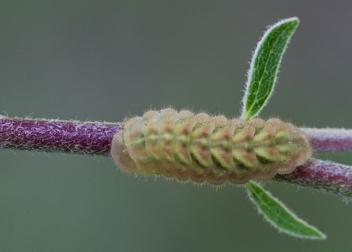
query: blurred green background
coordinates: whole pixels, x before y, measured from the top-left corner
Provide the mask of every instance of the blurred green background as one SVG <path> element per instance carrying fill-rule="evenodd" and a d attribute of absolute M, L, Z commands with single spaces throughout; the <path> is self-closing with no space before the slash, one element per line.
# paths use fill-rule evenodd
<path fill-rule="evenodd" d="M 190 108 L 196 111 L 205 110 L 214 114 L 221 112 L 230 117 L 238 116 L 250 59 L 256 44 L 267 26 L 283 18 L 298 16 L 301 22 L 284 57 L 275 94 L 261 115 L 265 118 L 276 116 L 302 126 L 352 128 L 351 112 L 352 104 L 352 1 L 260 1 L 256 0 L 236 1 L 103 1 L 23 1 L 3 1 L 0 10 L 0 113 L 22 117 L 71 119 L 116 122 L 131 114 L 140 115 L 148 108 L 161 108 L 171 105 L 178 109 Z M 241 187 L 226 186 L 217 190 L 209 186 L 202 187 L 159 179 L 128 176 L 117 169 L 110 158 L 1 150 L 0 175 L 0 251 L 332 251 L 350 251 L 352 246 L 352 205 L 343 203 L 342 198 L 275 182 L 268 183 L 266 187 L 304 219 L 328 234 L 328 240 L 322 242 L 301 240 L 280 234 L 260 217 Z M 320 158 L 352 164 L 352 153 L 319 155 Z"/>

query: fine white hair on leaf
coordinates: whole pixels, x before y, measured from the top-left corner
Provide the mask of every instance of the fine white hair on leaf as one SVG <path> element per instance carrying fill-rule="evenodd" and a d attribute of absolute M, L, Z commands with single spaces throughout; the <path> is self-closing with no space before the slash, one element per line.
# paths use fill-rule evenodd
<path fill-rule="evenodd" d="M 280 201 L 277 198 L 273 197 L 271 193 L 265 190 L 258 184 L 252 181 L 247 184 L 247 190 L 249 198 L 254 204 L 257 208 L 259 213 L 263 215 L 264 219 L 268 222 L 274 227 L 281 233 L 285 233 L 292 236 L 300 238 L 316 240 L 322 240 L 326 239 L 326 235 L 313 226 L 310 225 L 305 221 L 299 218 Z"/>
<path fill-rule="evenodd" d="M 245 86 L 245 93 L 242 100 L 241 105 L 242 105 L 241 114 L 242 118 L 249 119 L 247 115 L 248 111 L 246 111 L 246 106 L 249 93 L 248 91 L 250 87 L 252 81 L 253 73 L 256 70 L 255 65 L 256 59 L 261 56 L 259 52 L 270 33 L 276 28 L 281 26 L 282 24 L 287 23 L 294 21 L 298 22 L 298 18 L 293 17 L 291 18 L 283 19 L 273 25 L 269 26 L 262 37 L 257 44 L 256 49 L 253 51 L 249 69 L 247 73 L 247 80 Z M 287 46 L 294 31 L 293 30 L 287 40 L 284 47 L 280 57 L 279 58 L 278 64 L 274 74 L 274 78 L 271 90 L 268 90 L 267 95 L 264 102 L 259 109 L 255 114 L 249 117 L 253 117 L 257 116 L 266 105 L 268 101 L 273 93 L 274 88 L 277 81 L 277 75 L 279 71 L 279 67 L 282 59 L 282 56 L 287 48 Z"/>

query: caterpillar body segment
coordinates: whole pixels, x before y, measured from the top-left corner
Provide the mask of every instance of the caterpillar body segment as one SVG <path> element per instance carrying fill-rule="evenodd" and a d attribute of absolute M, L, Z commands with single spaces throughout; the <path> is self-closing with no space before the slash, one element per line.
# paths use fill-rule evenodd
<path fill-rule="evenodd" d="M 211 117 L 205 113 L 194 114 L 186 110 L 178 112 L 170 108 L 159 111 L 150 110 L 141 117 L 136 117 L 126 120 L 124 124 L 124 130 L 115 134 L 112 143 L 111 154 L 119 168 L 127 172 L 136 173 L 162 175 L 173 177 L 183 181 L 191 180 L 200 183 L 206 181 L 215 185 L 220 185 L 227 181 L 237 184 L 243 184 L 252 179 L 264 181 L 273 178 L 277 173 L 282 174 L 291 173 L 296 167 L 305 163 L 313 155 L 307 136 L 292 124 L 283 122 L 275 118 L 266 121 L 256 118 L 246 121 L 239 119 L 228 119 L 223 116 Z"/>

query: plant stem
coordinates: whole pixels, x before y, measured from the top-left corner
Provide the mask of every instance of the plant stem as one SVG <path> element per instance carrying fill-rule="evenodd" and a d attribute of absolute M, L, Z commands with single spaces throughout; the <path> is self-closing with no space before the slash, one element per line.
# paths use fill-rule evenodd
<path fill-rule="evenodd" d="M 309 137 L 311 146 L 317 151 L 352 151 L 352 129 L 338 129 L 326 128 L 322 129 L 310 128 L 301 128 L 301 130 L 305 132 Z"/>
<path fill-rule="evenodd" d="M 123 129 L 121 124 L 89 122 L 67 121 L 39 119 L 11 118 L 0 117 L 0 148 L 7 148 L 23 150 L 33 150 L 51 152 L 63 152 L 79 154 L 109 155 L 113 135 L 119 130 Z"/>
<path fill-rule="evenodd" d="M 77 154 L 109 155 L 113 135 L 118 131 L 123 129 L 123 125 L 119 123 L 109 123 L 87 122 L 69 121 L 37 119 L 0 117 L 0 148 L 8 149 L 45 151 L 48 152 L 63 152 Z M 297 168 L 293 173 L 285 175 L 277 175 L 274 180 L 282 181 L 307 187 L 351 197 L 352 195 L 352 167 L 327 161 L 310 159 L 305 165 Z M 303 128 L 301 129 L 309 135 L 312 147 L 316 150 L 352 150 L 352 130 L 338 129 L 315 129 Z"/>
<path fill-rule="evenodd" d="M 296 168 L 292 173 L 284 175 L 276 175 L 275 178 L 276 181 L 283 181 L 288 183 L 320 190 L 321 191 L 338 194 L 342 196 L 352 197 L 352 166 L 346 165 L 310 158 L 305 165 Z"/>

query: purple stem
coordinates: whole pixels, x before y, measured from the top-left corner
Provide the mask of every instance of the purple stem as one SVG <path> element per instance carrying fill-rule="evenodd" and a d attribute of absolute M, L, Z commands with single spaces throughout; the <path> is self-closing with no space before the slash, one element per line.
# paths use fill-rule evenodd
<path fill-rule="evenodd" d="M 300 186 L 312 188 L 327 192 L 338 194 L 343 196 L 352 197 L 352 166 L 346 165 L 310 158 L 305 165 L 296 168 L 292 173 L 284 175 L 276 175 L 275 180 L 278 181 L 283 181 L 288 183 L 295 184 Z"/>
<path fill-rule="evenodd" d="M 0 117 L 0 148 L 9 148 L 25 150 L 35 150 L 51 152 L 63 152 L 85 154 L 108 155 L 111 147 L 111 141 L 114 134 L 119 130 L 123 129 L 121 124 L 86 122 L 37 119 L 12 118 Z"/>
<path fill-rule="evenodd" d="M 24 150 L 35 150 L 53 152 L 63 152 L 84 154 L 105 155 L 109 155 L 113 135 L 118 131 L 123 129 L 123 125 L 116 123 L 107 123 L 87 122 L 35 119 L 16 118 L 0 117 L 0 148 L 8 148 Z M 346 196 L 352 197 L 352 167 L 327 161 L 310 159 L 305 165 L 297 168 L 293 173 L 285 175 L 278 175 L 274 178 L 277 180 L 334 193 Z M 352 130 L 336 129 L 313 129 L 303 128 L 301 129 L 309 135 L 312 147 L 316 150 L 352 150 Z"/>
<path fill-rule="evenodd" d="M 323 129 L 307 128 L 301 128 L 301 130 L 305 132 L 309 137 L 311 146 L 316 150 L 327 151 L 352 151 L 352 129 L 335 129 L 327 128 Z"/>

